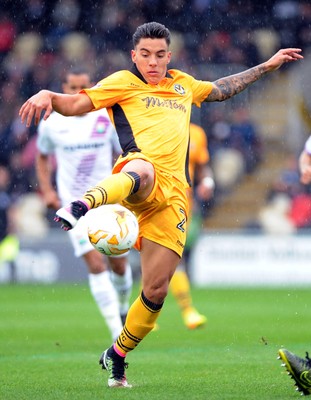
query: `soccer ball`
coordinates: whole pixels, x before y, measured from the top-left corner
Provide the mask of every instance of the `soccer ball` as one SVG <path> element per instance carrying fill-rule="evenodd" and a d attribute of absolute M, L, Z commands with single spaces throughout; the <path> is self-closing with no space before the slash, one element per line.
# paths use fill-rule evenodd
<path fill-rule="evenodd" d="M 94 209 L 91 209 L 86 215 L 88 235 L 90 241 L 94 248 L 104 255 L 117 257 L 126 255 L 134 245 L 137 239 L 139 231 L 139 227 L 137 219 L 131 211 L 124 207 L 118 204 L 112 204 L 110 205 L 104 205 Z"/>

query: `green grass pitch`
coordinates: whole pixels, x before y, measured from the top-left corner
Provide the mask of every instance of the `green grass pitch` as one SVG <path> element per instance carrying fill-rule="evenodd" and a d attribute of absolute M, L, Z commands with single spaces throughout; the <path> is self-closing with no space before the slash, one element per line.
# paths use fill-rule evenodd
<path fill-rule="evenodd" d="M 252 399 L 265 400 L 278 399 L 282 400 L 300 398 L 277 356 L 277 350 L 282 346 L 303 356 L 306 350 L 311 350 L 311 290 L 307 288 L 211 288 L 192 290 L 194 301 L 198 309 L 208 317 L 208 323 L 205 328 L 195 331 L 189 331 L 184 327 L 178 308 L 170 294 L 159 319 L 160 330 L 149 334 L 136 350 L 127 357 L 129 368 L 127 372 L 128 380 L 134 385 L 132 389 L 107 389 L 107 372 L 101 370 L 98 361 L 101 352 L 110 345 L 108 332 L 85 283 L 68 285 L 4 285 L 0 287 L 0 398 L 4 400 L 50 400 L 145 399 L 149 400 L 210 399 Z M 138 292 L 138 286 L 134 287 L 133 298 Z"/>

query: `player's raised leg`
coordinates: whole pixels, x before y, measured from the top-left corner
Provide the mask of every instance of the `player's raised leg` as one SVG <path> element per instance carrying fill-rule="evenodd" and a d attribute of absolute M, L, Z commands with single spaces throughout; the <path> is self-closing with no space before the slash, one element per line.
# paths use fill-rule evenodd
<path fill-rule="evenodd" d="M 140 176 L 135 172 L 120 172 L 120 173 L 112 175 L 106 178 L 91 189 L 86 192 L 82 198 L 71 203 L 67 206 L 63 207 L 56 212 L 55 221 L 61 223 L 61 227 L 65 230 L 70 230 L 75 226 L 80 218 L 86 214 L 89 209 L 105 204 L 112 204 L 120 202 L 130 195 L 136 193 L 139 188 L 140 182 Z"/>
<path fill-rule="evenodd" d="M 89 209 L 98 207 L 104 204 L 112 204 L 119 203 L 130 196 L 133 202 L 140 202 L 145 200 L 152 190 L 154 183 L 154 168 L 151 163 L 142 159 L 135 159 L 129 161 L 122 169 L 122 171 L 114 174 L 107 177 L 85 193 L 83 197 L 71 203 L 67 206 L 63 207 L 56 212 L 55 221 L 61 223 L 61 227 L 65 230 L 70 230 L 76 225 L 78 220 L 87 213 Z"/>

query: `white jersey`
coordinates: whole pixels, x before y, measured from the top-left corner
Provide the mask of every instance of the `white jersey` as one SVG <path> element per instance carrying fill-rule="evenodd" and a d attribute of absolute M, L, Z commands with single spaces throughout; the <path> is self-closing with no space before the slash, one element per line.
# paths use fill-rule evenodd
<path fill-rule="evenodd" d="M 112 156 L 113 150 L 117 153 L 121 152 L 120 146 L 117 135 L 105 108 L 97 111 L 92 112 L 79 116 L 66 117 L 54 111 L 46 121 L 41 120 L 38 129 L 37 147 L 41 154 L 55 154 L 57 164 L 56 181 L 58 193 L 63 205 L 65 205 L 76 199 L 81 197 L 85 192 L 107 176 L 111 174 L 112 164 Z"/>

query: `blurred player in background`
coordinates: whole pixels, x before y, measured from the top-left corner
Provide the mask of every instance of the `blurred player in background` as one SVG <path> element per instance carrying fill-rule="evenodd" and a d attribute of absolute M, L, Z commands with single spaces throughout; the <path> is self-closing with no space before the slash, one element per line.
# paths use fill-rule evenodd
<path fill-rule="evenodd" d="M 119 155 L 121 150 L 117 136 L 105 108 L 95 112 L 78 116 L 65 117 L 54 111 L 48 121 L 41 120 L 38 128 L 36 170 L 40 188 L 46 206 L 56 210 L 82 194 L 90 187 L 94 185 L 104 176 L 108 176 L 111 172 L 113 160 L 113 153 Z M 76 257 L 83 257 L 88 269 L 90 290 L 111 333 L 113 340 L 117 338 L 122 329 L 129 305 L 129 299 L 132 287 L 132 272 L 126 257 L 115 258 L 109 257 L 110 272 L 107 261 L 102 254 L 95 250 L 89 241 L 85 222 L 83 217 L 74 229 L 69 232 Z M 81 90 L 92 86 L 89 74 L 82 70 L 71 70 L 66 76 L 62 88 L 64 93 L 70 95 L 77 93 Z M 57 166 L 56 178 L 57 192 L 53 185 L 53 171 L 51 159 L 51 154 L 55 154 Z"/>
<path fill-rule="evenodd" d="M 286 367 L 287 371 L 294 380 L 298 391 L 302 392 L 302 394 L 307 395 L 311 395 L 311 360 L 307 351 L 305 359 L 304 359 L 285 349 L 279 349 L 279 358 L 282 359 L 283 363 L 282 365 Z M 306 185 L 311 183 L 311 135 L 306 142 L 304 148 L 301 153 L 299 157 L 299 167 L 301 182 Z"/>
<path fill-rule="evenodd" d="M 20 109 L 21 120 L 29 126 L 33 119 L 37 124 L 43 111 L 45 121 L 54 109 L 64 115 L 76 115 L 106 107 L 116 128 L 123 152 L 115 164 L 111 175 L 100 182 L 81 197 L 56 212 L 56 221 L 61 223 L 62 228 L 68 230 L 76 226 L 78 220 L 90 210 L 104 204 L 122 203 L 137 215 L 140 227 L 139 237 L 136 246 L 140 253 L 142 276 L 142 291 L 130 307 L 123 329 L 116 342 L 101 355 L 100 363 L 108 372 L 108 387 L 131 387 L 125 375 L 126 357 L 152 330 L 163 307 L 170 281 L 183 254 L 187 232 L 188 203 L 186 189 L 189 185 L 188 164 L 189 128 L 192 104 L 199 106 L 204 102 L 224 101 L 243 91 L 250 85 L 279 68 L 285 63 L 302 59 L 301 50 L 296 48 L 281 49 L 268 60 L 259 65 L 234 75 L 221 78 L 213 82 L 199 80 L 177 69 L 167 69 L 171 60 L 170 41 L 170 31 L 163 25 L 156 22 L 149 22 L 138 27 L 133 36 L 133 48 L 131 52 L 132 69 L 118 71 L 101 80 L 95 87 L 70 96 L 46 90 L 42 90 L 26 101 Z"/>
<path fill-rule="evenodd" d="M 188 262 L 191 250 L 196 238 L 198 232 L 194 232 L 192 228 L 194 225 L 201 230 L 201 221 L 199 207 L 195 197 L 200 201 L 207 201 L 212 198 L 214 191 L 214 182 L 212 172 L 208 165 L 209 157 L 206 134 L 202 127 L 190 122 L 189 170 L 190 178 L 194 186 L 188 189 L 189 207 L 188 226 L 187 239 L 182 259 L 173 276 L 170 283 L 170 289 L 178 304 L 182 312 L 184 323 L 188 329 L 195 329 L 204 325 L 207 320 L 205 316 L 199 313 L 193 305 L 190 289 L 190 284 L 188 276 Z M 192 218 L 195 212 L 195 219 Z"/>

